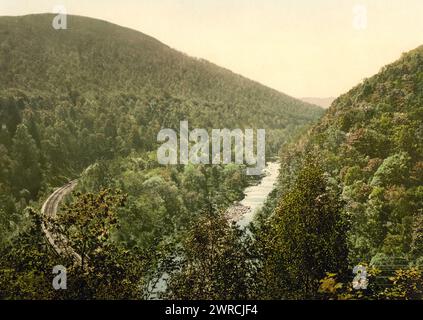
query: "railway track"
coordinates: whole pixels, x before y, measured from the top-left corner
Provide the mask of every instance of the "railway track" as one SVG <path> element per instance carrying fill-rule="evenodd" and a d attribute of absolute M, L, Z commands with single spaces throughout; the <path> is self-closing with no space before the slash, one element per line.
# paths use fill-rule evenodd
<path fill-rule="evenodd" d="M 41 210 L 42 216 L 43 216 L 42 229 L 48 241 L 55 251 L 59 256 L 67 256 L 72 258 L 76 264 L 80 265 L 82 260 L 80 255 L 75 252 L 67 243 L 67 239 L 61 234 L 54 232 L 52 227 L 48 220 L 52 217 L 54 219 L 57 215 L 59 204 L 63 199 L 67 195 L 75 188 L 77 184 L 77 180 L 74 180 L 55 190 L 47 199 L 44 203 Z"/>

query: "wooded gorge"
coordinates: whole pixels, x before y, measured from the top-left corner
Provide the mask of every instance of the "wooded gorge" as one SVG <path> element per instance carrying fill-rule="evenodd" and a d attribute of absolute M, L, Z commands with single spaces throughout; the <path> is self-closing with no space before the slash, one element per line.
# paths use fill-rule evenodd
<path fill-rule="evenodd" d="M 423 47 L 413 50 L 337 99 L 326 113 L 321 108 L 300 101 L 200 59 L 189 57 L 144 34 L 99 20 L 74 16 L 68 16 L 69 30 L 51 29 L 52 14 L 0 18 L 0 256 L 0 299 L 404 299 L 423 299 L 423 123 Z M 183 119 L 196 128 L 241 128 L 266 129 L 266 157 L 279 159 L 281 166 L 278 185 L 248 230 L 227 221 L 226 208 L 243 199 L 245 188 L 261 178 L 246 176 L 244 165 L 159 165 L 156 156 L 158 132 L 164 128 L 177 129 Z M 41 206 L 52 191 L 73 179 L 79 179 L 75 192 L 66 198 L 52 224 L 57 231 L 66 236 L 70 246 L 86 259 L 82 266 L 74 264 L 70 256 L 58 256 L 43 235 Z M 51 288 L 52 268 L 60 263 L 68 268 L 68 290 L 56 291 Z M 352 289 L 353 269 L 359 263 L 368 267 L 369 290 L 359 291 Z M 162 281 L 163 273 L 168 276 L 167 289 L 155 293 L 155 285 Z"/>

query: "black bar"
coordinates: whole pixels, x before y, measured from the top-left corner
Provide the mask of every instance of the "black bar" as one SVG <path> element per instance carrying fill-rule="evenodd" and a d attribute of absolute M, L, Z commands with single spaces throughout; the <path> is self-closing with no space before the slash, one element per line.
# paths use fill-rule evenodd
<path fill-rule="evenodd" d="M 123 315 L 132 315 L 130 319 L 232 319 L 295 319 L 299 318 L 312 319 L 343 319 L 348 316 L 358 319 L 365 319 L 375 310 L 379 316 L 382 311 L 391 314 L 398 313 L 403 319 L 407 313 L 418 315 L 423 309 L 423 301 L 353 301 L 348 301 L 0 301 L 0 315 L 7 309 L 15 318 L 22 312 L 29 312 L 32 316 L 39 312 L 42 317 L 50 315 L 57 320 L 64 316 L 77 320 L 91 316 L 93 320 L 105 316 L 124 320 Z"/>

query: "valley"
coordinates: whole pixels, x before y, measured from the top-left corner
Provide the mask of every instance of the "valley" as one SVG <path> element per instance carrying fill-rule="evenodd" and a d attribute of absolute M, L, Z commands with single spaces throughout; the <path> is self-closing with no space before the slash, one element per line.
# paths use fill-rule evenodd
<path fill-rule="evenodd" d="M 423 299 L 423 232 L 423 142 L 422 138 L 423 100 L 423 46 L 412 50 L 335 99 L 318 100 L 328 109 L 292 97 L 202 59 L 192 58 L 143 33 L 97 19 L 68 15 L 69 29 L 56 30 L 50 27 L 54 14 L 35 14 L 17 17 L 0 17 L 0 295 L 0 299 L 89 300 L 93 299 L 236 300 L 356 300 Z M 68 290 L 54 290 L 51 286 L 52 270 L 57 265 L 67 268 Z M 366 290 L 357 290 L 356 274 L 353 270 L 365 270 Z M 265 175 L 260 174 L 266 160 Z"/>

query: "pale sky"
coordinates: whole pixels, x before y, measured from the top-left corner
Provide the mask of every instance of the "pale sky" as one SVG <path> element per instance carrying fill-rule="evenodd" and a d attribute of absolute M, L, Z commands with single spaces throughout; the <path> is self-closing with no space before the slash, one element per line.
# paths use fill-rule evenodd
<path fill-rule="evenodd" d="M 295 97 L 322 97 L 337 96 L 345 92 L 365 78 L 377 73 L 382 66 L 399 58 L 402 53 L 423 44 L 423 0 L 143 0 L 0 0 L 0 15 L 21 15 L 35 13 L 52 12 L 55 5 L 64 5 L 68 13 L 98 18 L 141 31 L 180 51 L 196 57 L 200 57 Z"/>

